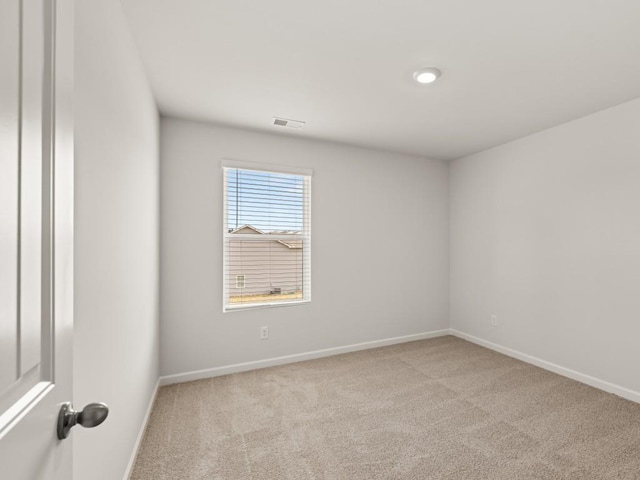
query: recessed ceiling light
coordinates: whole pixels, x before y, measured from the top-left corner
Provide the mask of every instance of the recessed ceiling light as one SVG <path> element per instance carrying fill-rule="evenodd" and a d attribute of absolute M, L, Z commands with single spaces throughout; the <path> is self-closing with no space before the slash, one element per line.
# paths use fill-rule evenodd
<path fill-rule="evenodd" d="M 440 70 L 436 68 L 428 67 L 430 68 L 424 68 L 419 70 L 414 73 L 413 77 L 416 82 L 423 84 L 428 84 L 433 82 L 439 78 L 441 74 Z"/>

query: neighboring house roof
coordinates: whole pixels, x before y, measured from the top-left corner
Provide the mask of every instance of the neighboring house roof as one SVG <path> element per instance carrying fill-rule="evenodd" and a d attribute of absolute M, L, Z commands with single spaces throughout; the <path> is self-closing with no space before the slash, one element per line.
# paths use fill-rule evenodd
<path fill-rule="evenodd" d="M 302 249 L 302 241 L 287 241 L 287 242 L 279 240 L 278 242 L 286 246 L 291 249 Z"/>
<path fill-rule="evenodd" d="M 263 235 L 268 235 L 272 234 L 277 235 L 293 235 L 301 232 L 291 230 L 285 231 L 275 231 L 267 233 L 251 225 L 247 224 L 240 227 L 229 232 L 233 234 L 236 233 L 253 233 Z M 301 240 L 284 241 L 280 240 L 275 240 L 279 243 L 291 249 L 302 249 L 303 243 Z"/>
<path fill-rule="evenodd" d="M 266 233 L 262 231 L 251 225 L 244 225 L 236 229 L 230 231 L 230 233 L 251 233 L 264 234 Z M 246 230 L 244 229 L 249 229 L 253 231 L 254 232 L 241 232 L 241 230 Z"/>

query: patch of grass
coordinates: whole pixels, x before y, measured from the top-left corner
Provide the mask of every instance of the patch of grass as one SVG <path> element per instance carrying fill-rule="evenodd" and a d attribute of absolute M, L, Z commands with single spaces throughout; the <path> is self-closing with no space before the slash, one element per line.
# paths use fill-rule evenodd
<path fill-rule="evenodd" d="M 298 291 L 294 292 L 277 294 L 267 294 L 245 295 L 230 296 L 230 303 L 233 304 L 256 303 L 267 303 L 285 300 L 290 300 L 303 299 L 303 295 L 302 291 Z"/>

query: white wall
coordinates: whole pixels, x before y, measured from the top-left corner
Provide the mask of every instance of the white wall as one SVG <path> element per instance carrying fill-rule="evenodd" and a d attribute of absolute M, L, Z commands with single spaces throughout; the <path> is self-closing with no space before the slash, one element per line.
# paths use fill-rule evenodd
<path fill-rule="evenodd" d="M 640 391 L 640 209 L 640 100 L 636 100 L 454 162 L 451 166 L 451 320 L 453 328 L 498 344 L 635 391 Z M 490 327 L 490 314 L 498 315 L 499 328 Z"/>
<path fill-rule="evenodd" d="M 285 136 L 264 134 L 173 119 L 161 119 L 161 373 L 168 375 L 374 340 L 448 328 L 448 168 L 443 162 Z M 222 158 L 306 167 L 314 170 L 312 189 L 312 303 L 307 305 L 222 313 Z M 259 326 L 270 326 L 270 339 L 259 341 Z"/>
<path fill-rule="evenodd" d="M 91 430 L 78 427 L 73 430 L 74 452 L 74 479 L 79 480 L 107 480 L 122 479 L 159 374 L 158 269 L 158 247 L 159 117 L 143 70 L 125 20 L 119 0 L 76 0 L 76 60 L 75 137 L 76 141 L 75 276 L 74 405 L 79 408 L 90 401 L 105 401 L 110 407 L 109 419 L 101 426 Z"/>

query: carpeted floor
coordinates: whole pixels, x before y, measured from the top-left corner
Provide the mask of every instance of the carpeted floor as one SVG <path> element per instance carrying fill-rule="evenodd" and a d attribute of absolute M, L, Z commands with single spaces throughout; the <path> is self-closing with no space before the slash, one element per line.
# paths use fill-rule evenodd
<path fill-rule="evenodd" d="M 132 476 L 136 480 L 227 479 L 257 480 L 352 479 L 479 479 L 500 480 L 551 479 L 640 479 L 640 405 L 620 398 L 453 337 L 448 336 L 165 387 L 159 393 Z"/>

